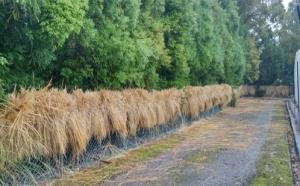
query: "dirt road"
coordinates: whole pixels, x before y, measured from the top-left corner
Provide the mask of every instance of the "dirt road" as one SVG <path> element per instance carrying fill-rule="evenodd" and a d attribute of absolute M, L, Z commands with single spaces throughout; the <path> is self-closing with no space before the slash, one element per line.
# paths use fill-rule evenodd
<path fill-rule="evenodd" d="M 65 176 L 53 184 L 58 185 L 81 184 L 92 185 L 195 185 L 247 185 L 252 184 L 257 185 L 272 184 L 274 180 L 278 185 L 286 184 L 291 185 L 292 180 L 289 169 L 289 164 L 288 147 L 286 137 L 288 125 L 284 116 L 283 100 L 259 99 L 241 99 L 236 108 L 227 108 L 213 117 L 193 123 L 193 125 L 182 129 L 174 134 L 168 136 L 127 152 L 116 158 L 110 160 L 112 163 L 108 165 L 98 164 L 86 169 Z M 277 179 L 269 181 L 267 177 L 269 173 Z"/>

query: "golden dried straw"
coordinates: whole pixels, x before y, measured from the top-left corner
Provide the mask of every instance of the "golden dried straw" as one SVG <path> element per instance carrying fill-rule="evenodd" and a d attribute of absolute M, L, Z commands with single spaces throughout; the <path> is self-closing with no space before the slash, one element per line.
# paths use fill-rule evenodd
<path fill-rule="evenodd" d="M 69 94 L 66 90 L 50 89 L 46 87 L 40 90 L 21 90 L 10 95 L 4 108 L 0 113 L 0 170 L 4 168 L 7 164 L 30 157 L 42 156 L 52 158 L 66 154 L 68 148 L 74 159 L 81 155 L 85 151 L 89 141 L 93 138 L 100 142 L 114 133 L 123 139 L 129 136 L 135 136 L 140 129 L 151 129 L 166 124 L 171 123 L 183 115 L 191 117 L 196 117 L 202 112 L 208 111 L 216 106 L 225 106 L 231 100 L 232 92 L 232 88 L 228 85 L 211 85 L 202 87 L 186 87 L 182 90 L 174 89 L 170 89 L 158 91 L 149 91 L 141 89 L 127 89 L 120 91 L 100 90 L 102 91 L 88 91 L 76 90 Z"/>

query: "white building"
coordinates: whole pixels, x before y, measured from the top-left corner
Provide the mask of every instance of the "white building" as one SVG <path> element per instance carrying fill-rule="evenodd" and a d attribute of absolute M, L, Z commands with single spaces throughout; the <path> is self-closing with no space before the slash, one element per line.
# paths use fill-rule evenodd
<path fill-rule="evenodd" d="M 294 71 L 294 91 L 295 101 L 298 106 L 299 106 L 300 94 L 299 95 L 300 91 L 300 85 L 299 87 L 300 83 L 300 49 L 299 49 L 296 54 L 295 60 Z"/>

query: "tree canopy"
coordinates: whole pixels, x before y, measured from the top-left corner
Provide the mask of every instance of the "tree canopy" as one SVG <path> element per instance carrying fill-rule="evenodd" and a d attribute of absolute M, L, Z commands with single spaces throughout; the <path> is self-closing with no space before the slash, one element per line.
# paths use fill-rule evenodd
<path fill-rule="evenodd" d="M 279 0 L 269 3 L 257 0 L 250 1 L 242 0 L 103 0 L 0 0 L 0 92 L 8 92 L 21 87 L 36 87 L 43 86 L 51 81 L 54 86 L 60 87 L 90 89 L 99 89 L 103 88 L 116 89 L 138 87 L 149 89 L 157 89 L 169 87 L 180 87 L 188 85 L 202 85 L 216 83 L 226 83 L 234 85 L 239 85 L 243 83 L 264 83 L 271 84 L 278 80 L 288 82 L 292 67 L 291 63 L 294 51 L 300 43 L 298 38 L 299 28 L 295 22 L 294 7 L 290 7 L 289 12 L 285 11 Z"/>
<path fill-rule="evenodd" d="M 238 4 L 242 21 L 245 25 L 249 35 L 255 40 L 256 45 L 260 51 L 260 58 L 261 62 L 259 70 L 259 79 L 254 83 L 267 85 L 274 84 L 288 84 L 293 82 L 293 66 L 295 54 L 300 47 L 300 42 L 299 31 L 300 27 L 298 18 L 296 14 L 296 3 L 300 3 L 300 0 L 294 0 L 286 11 L 281 0 L 262 1 L 260 0 L 238 0 Z M 254 57 L 249 56 L 253 60 L 248 60 L 251 64 L 258 60 Z M 247 83 L 250 79 L 246 76 Z M 258 53 L 253 50 L 252 54 Z M 247 50 L 251 50 L 251 46 L 250 48 Z"/>

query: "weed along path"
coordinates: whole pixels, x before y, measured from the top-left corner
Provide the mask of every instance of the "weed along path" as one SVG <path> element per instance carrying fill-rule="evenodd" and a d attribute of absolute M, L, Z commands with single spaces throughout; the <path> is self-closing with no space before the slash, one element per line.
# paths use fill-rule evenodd
<path fill-rule="evenodd" d="M 289 162 L 288 145 L 286 136 L 288 131 L 288 123 L 285 118 L 284 107 L 284 103 L 282 100 L 260 99 L 241 99 L 236 108 L 227 108 L 213 117 L 208 119 L 195 122 L 189 127 L 185 127 L 174 133 L 160 139 L 151 142 L 140 147 L 121 154 L 105 162 L 95 163 L 93 166 L 64 175 L 61 179 L 52 182 L 53 185 L 145 185 L 246 185 L 250 184 L 255 185 L 292 185 L 292 178 L 289 167 Z"/>

